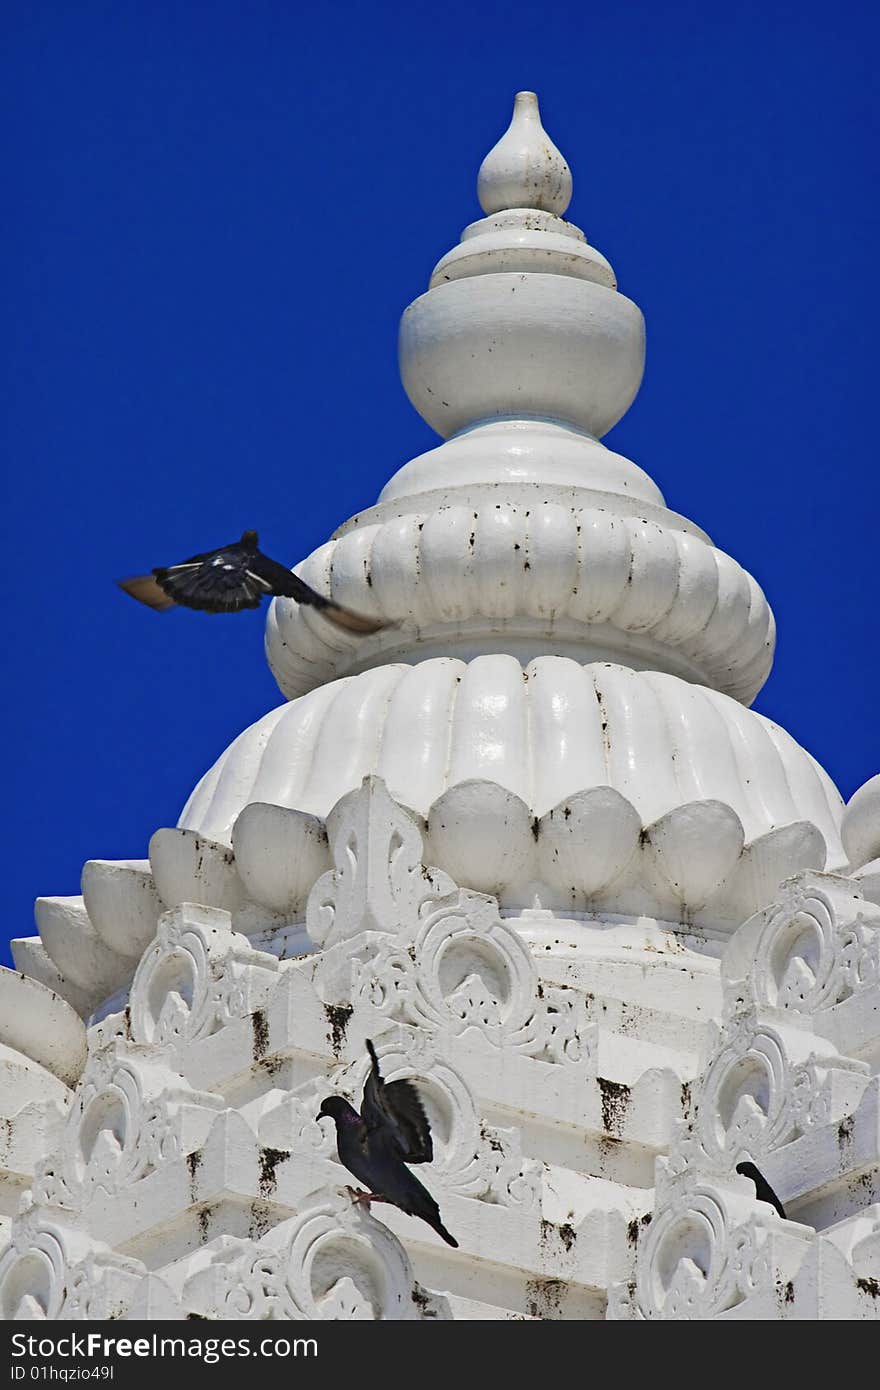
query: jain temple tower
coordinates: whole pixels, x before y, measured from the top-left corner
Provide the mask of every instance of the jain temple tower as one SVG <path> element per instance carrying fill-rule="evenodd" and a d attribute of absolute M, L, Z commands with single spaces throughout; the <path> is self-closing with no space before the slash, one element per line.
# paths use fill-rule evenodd
<path fill-rule="evenodd" d="M 880 776 L 844 805 L 827 775 L 785 730 L 748 708 L 772 667 L 775 621 L 758 583 L 688 518 L 670 510 L 648 473 L 598 442 L 631 406 L 643 375 L 644 321 L 606 259 L 566 220 L 571 172 L 542 127 L 534 94 L 518 94 L 512 124 L 479 169 L 481 210 L 401 319 L 399 355 L 405 393 L 443 441 L 396 472 L 374 505 L 346 522 L 296 570 L 320 592 L 391 625 L 363 639 L 331 627 L 318 611 L 278 598 L 268 612 L 266 654 L 286 701 L 236 738 L 192 792 L 176 828 L 157 828 L 144 861 L 86 863 L 81 896 L 38 900 L 35 936 L 15 942 L 16 969 L 0 976 L 0 1312 L 5 1319 L 871 1319 L 880 1312 Z M 353 1205 L 322 1101 L 335 1092 L 359 1101 L 371 1038 L 386 1077 L 416 1080 L 435 1132 L 435 1162 L 419 1170 L 459 1248 L 393 1207 Z M 745 1159 L 757 1164 L 786 1209 L 784 1219 L 736 1169 Z"/>

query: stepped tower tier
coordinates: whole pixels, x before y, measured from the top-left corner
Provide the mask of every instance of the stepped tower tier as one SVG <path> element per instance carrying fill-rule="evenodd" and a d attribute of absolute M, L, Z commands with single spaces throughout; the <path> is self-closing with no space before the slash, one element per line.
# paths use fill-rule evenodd
<path fill-rule="evenodd" d="M 338 602 L 389 621 L 379 634 L 359 640 L 284 598 L 267 615 L 266 655 L 287 701 L 240 734 L 193 790 L 177 826 L 157 829 L 145 860 L 85 864 L 81 896 L 38 899 L 37 935 L 13 943 L 18 973 L 0 972 L 0 1048 L 10 1081 L 0 1093 L 0 1314 L 7 1318 L 427 1319 L 876 1318 L 880 1312 L 880 778 L 867 782 L 845 809 L 828 775 L 782 728 L 748 708 L 773 663 L 774 619 L 758 583 L 665 499 L 645 470 L 599 442 L 634 401 L 644 367 L 644 322 L 607 260 L 565 216 L 573 189 L 568 164 L 542 127 L 536 95 L 525 91 L 478 175 L 482 217 L 441 260 L 400 323 L 399 370 L 409 399 L 444 442 L 398 468 L 373 505 L 348 521 L 296 571 Z M 330 1094 L 359 1099 L 372 1040 L 386 1078 L 416 1081 L 434 1136 L 434 1160 L 420 1170 L 459 1246 L 389 1205 L 374 1215 L 351 1203 L 323 1102 Z M 738 1166 L 756 1163 L 778 1199 L 770 1206 Z"/>

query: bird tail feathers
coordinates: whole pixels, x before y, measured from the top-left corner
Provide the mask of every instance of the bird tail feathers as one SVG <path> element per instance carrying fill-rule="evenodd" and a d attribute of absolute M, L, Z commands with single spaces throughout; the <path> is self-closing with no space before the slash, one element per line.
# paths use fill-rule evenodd
<path fill-rule="evenodd" d="M 459 1243 L 446 1229 L 438 1218 L 435 1228 L 437 1232 L 444 1240 L 447 1244 L 454 1248 L 458 1248 Z"/>

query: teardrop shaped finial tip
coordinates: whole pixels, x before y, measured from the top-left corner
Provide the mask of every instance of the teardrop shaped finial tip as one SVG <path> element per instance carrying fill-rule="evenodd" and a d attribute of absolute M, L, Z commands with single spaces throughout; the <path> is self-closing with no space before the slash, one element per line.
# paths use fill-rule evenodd
<path fill-rule="evenodd" d="M 482 162 L 478 178 L 478 197 L 483 210 L 488 215 L 512 208 L 535 208 L 560 216 L 564 214 L 571 199 L 572 187 L 571 173 L 563 157 L 542 127 L 537 94 L 523 90 L 516 95 L 512 120 L 506 132 Z"/>

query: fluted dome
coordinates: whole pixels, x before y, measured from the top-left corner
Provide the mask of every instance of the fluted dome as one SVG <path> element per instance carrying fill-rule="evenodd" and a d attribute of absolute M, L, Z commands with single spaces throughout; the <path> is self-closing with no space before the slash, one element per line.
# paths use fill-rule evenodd
<path fill-rule="evenodd" d="M 579 661 L 620 660 L 635 668 L 664 671 L 715 688 L 749 704 L 763 684 L 772 663 L 775 634 L 774 618 L 759 586 L 741 566 L 671 514 L 629 516 L 559 498 L 546 489 L 541 497 L 515 505 L 506 489 L 497 501 L 451 504 L 370 523 L 366 519 L 325 544 L 298 569 L 312 587 L 394 624 L 367 641 L 346 635 L 291 600 L 275 600 L 265 629 L 267 655 L 282 691 L 292 699 L 321 683 L 382 662 L 454 653 L 465 658 L 500 649 L 526 662 L 543 654 L 567 655 Z"/>
<path fill-rule="evenodd" d="M 816 761 L 777 725 L 719 693 L 666 674 L 601 663 L 583 665 L 564 657 L 542 656 L 524 668 L 511 655 L 495 654 L 472 659 L 436 658 L 415 665 L 392 664 L 330 683 L 273 711 L 241 734 L 195 788 L 178 824 L 228 843 L 236 816 L 250 802 L 267 802 L 323 816 L 368 774 L 381 775 L 394 797 L 423 816 L 446 790 L 474 778 L 495 782 L 521 798 L 535 816 L 542 816 L 570 794 L 608 785 L 627 798 L 647 825 L 676 808 L 698 800 L 719 800 L 736 812 L 748 842 L 778 827 L 807 820 L 826 840 L 828 867 L 842 866 L 846 858 L 840 842 L 841 798 Z"/>

